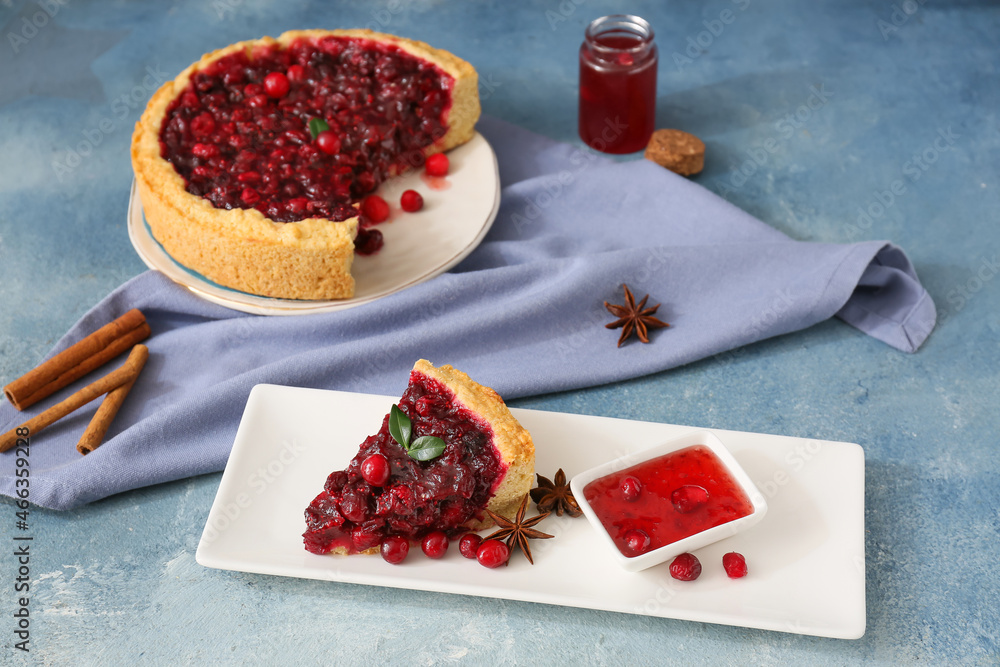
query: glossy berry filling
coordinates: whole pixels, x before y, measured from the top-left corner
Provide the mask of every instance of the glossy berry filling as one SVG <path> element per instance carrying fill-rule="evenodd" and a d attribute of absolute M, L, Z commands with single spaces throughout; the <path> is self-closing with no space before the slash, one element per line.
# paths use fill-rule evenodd
<path fill-rule="evenodd" d="M 445 134 L 454 80 L 441 69 L 392 45 L 365 39 L 329 36 L 320 38 L 300 38 L 286 47 L 262 46 L 224 56 L 194 74 L 188 86 L 168 107 L 160 133 L 161 154 L 185 180 L 187 191 L 222 209 L 254 208 L 273 221 L 292 222 L 314 217 L 340 221 L 356 216 L 355 204 L 395 173 L 424 165 L 424 149 Z M 330 128 L 313 140 L 308 123 L 315 118 L 324 120 Z"/>
<path fill-rule="evenodd" d="M 447 447 L 441 456 L 426 462 L 414 461 L 389 433 L 387 414 L 378 433 L 367 438 L 346 469 L 329 475 L 323 490 L 305 510 L 306 530 L 303 536 L 306 550 L 323 555 L 338 546 L 355 553 L 383 543 L 391 535 L 417 541 L 430 532 L 441 531 L 452 539 L 466 532 L 465 523 L 482 517 L 484 508 L 503 479 L 506 468 L 492 441 L 492 429 L 468 409 L 456 403 L 452 392 L 442 384 L 415 371 L 397 406 L 411 419 L 413 439 L 425 435 L 441 437 Z M 364 479 L 363 463 L 377 453 L 389 462 L 390 476 L 381 486 L 375 486 Z"/>

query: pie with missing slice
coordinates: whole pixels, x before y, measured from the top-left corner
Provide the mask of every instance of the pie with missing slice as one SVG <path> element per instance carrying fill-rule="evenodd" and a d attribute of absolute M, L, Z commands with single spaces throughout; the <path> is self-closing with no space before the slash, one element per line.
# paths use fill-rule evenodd
<path fill-rule="evenodd" d="M 357 244 L 358 252 L 377 250 L 382 234 L 358 219 L 357 203 L 386 180 L 405 171 L 422 167 L 426 158 L 471 140 L 480 111 L 476 70 L 465 61 L 421 42 L 365 30 L 307 30 L 238 43 L 206 55 L 156 91 L 136 127 L 131 151 L 137 189 L 152 235 L 177 262 L 222 285 L 258 295 L 298 299 L 337 299 L 353 297 L 355 285 L 351 270 Z"/>

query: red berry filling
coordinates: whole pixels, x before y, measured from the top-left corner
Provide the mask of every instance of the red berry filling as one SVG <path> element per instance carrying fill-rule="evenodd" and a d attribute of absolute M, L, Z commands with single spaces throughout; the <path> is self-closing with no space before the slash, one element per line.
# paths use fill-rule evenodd
<path fill-rule="evenodd" d="M 740 578 L 747 575 L 748 570 L 744 556 L 737 552 L 729 552 L 724 555 L 722 560 L 723 566 L 727 574 L 731 578 Z"/>
<path fill-rule="evenodd" d="M 642 492 L 642 485 L 639 479 L 631 475 L 624 478 L 621 482 L 620 487 L 623 497 L 626 502 L 634 502 L 638 500 Z"/>
<path fill-rule="evenodd" d="M 225 55 L 194 74 L 186 90 L 169 105 L 160 132 L 161 154 L 185 180 L 188 193 L 208 199 L 217 209 L 254 208 L 273 221 L 290 222 L 316 216 L 338 221 L 356 216 L 355 204 L 393 174 L 425 163 L 423 150 L 445 134 L 454 80 L 439 68 L 392 45 L 356 38 L 328 36 L 316 39 L 300 38 L 285 48 L 262 46 Z M 324 120 L 330 127 L 312 140 L 308 122 L 315 118 Z"/>
<path fill-rule="evenodd" d="M 504 477 L 506 467 L 492 442 L 493 435 L 490 427 L 466 408 L 456 403 L 452 392 L 442 384 L 415 371 L 397 406 L 412 420 L 412 438 L 429 435 L 445 440 L 446 448 L 441 456 L 423 463 L 414 459 L 389 435 L 387 414 L 378 433 L 367 438 L 346 469 L 329 475 L 323 490 L 305 510 L 306 530 L 303 536 L 306 550 L 322 555 L 337 547 L 356 553 L 385 542 L 389 535 L 418 540 L 429 533 L 439 530 L 449 537 L 455 537 L 467 531 L 464 526 L 471 520 L 481 518 L 485 507 Z M 374 455 L 385 457 L 391 473 L 382 486 L 373 485 L 365 478 L 363 464 Z"/>
<path fill-rule="evenodd" d="M 682 553 L 675 558 L 671 563 L 669 567 L 670 575 L 674 578 L 683 581 L 692 581 L 698 578 L 703 570 L 700 562 L 697 557 L 690 553 Z"/>

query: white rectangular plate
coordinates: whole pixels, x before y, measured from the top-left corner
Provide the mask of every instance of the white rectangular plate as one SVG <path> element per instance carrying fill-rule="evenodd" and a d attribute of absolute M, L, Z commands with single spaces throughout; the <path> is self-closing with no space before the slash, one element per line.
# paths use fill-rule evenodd
<path fill-rule="evenodd" d="M 392 566 L 376 556 L 316 556 L 303 550 L 305 506 L 321 491 L 328 473 L 344 468 L 367 436 L 377 431 L 395 397 L 258 384 L 252 391 L 197 552 L 197 562 L 208 567 L 257 573 L 491 597 L 851 639 L 863 636 L 866 622 L 864 534 L 864 456 L 860 445 L 713 429 L 765 495 L 771 509 L 756 527 L 696 552 L 705 570 L 696 582 L 678 582 L 669 577 L 666 563 L 635 574 L 621 569 L 586 519 L 550 516 L 537 527 L 556 538 L 532 541 L 534 567 L 517 553 L 506 568 L 491 571 L 459 555 L 456 543 L 442 560 L 430 560 L 416 550 L 402 565 Z M 511 412 L 532 434 L 536 447 L 536 471 L 551 479 L 560 466 L 570 476 L 623 454 L 651 446 L 689 431 L 692 427 L 520 409 Z M 720 564 L 723 553 L 737 550 L 746 556 L 750 573 L 743 579 L 729 580 Z"/>

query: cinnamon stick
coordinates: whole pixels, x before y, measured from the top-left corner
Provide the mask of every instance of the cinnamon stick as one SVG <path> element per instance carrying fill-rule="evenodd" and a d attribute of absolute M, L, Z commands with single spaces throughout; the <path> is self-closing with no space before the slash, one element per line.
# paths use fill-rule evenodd
<path fill-rule="evenodd" d="M 71 383 L 119 355 L 150 335 L 150 329 L 142 312 L 133 308 L 121 316 L 7 385 L 4 389 L 5 395 L 15 408 L 23 410 Z"/>
<path fill-rule="evenodd" d="M 148 358 L 148 349 L 145 345 L 139 344 L 134 346 L 126 361 L 123 365 L 94 382 L 81 389 L 63 401 L 53 406 L 19 426 L 0 436 L 0 452 L 4 452 L 12 448 L 17 442 L 17 430 L 27 428 L 33 437 L 43 429 L 98 397 L 115 389 L 136 377 Z"/>
<path fill-rule="evenodd" d="M 100 446 L 110 425 L 136 381 L 142 368 L 136 370 L 135 375 L 124 384 L 112 390 L 107 394 L 98 408 L 80 439 L 76 448 L 81 455 L 88 454 Z"/>

